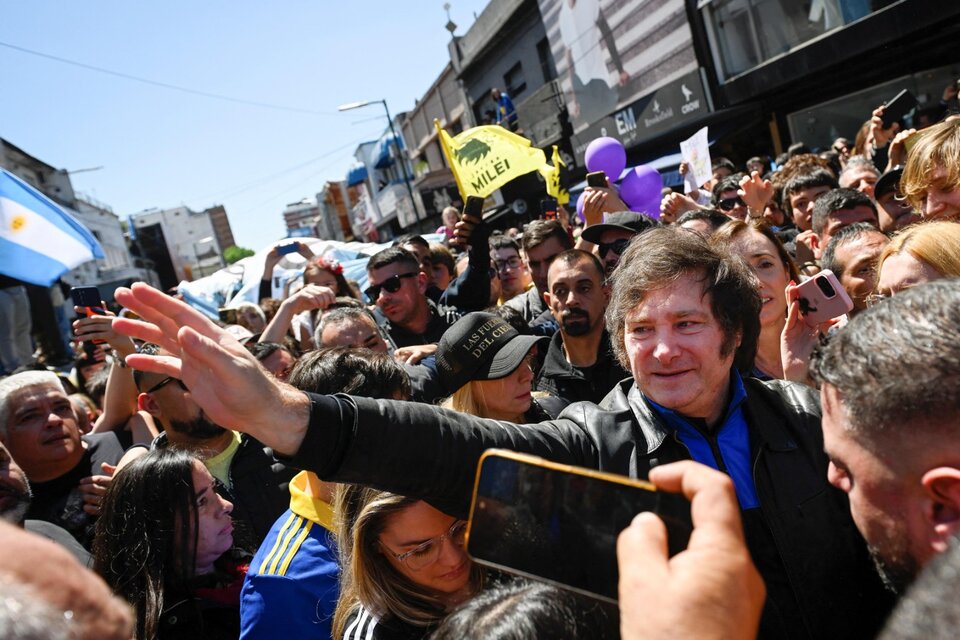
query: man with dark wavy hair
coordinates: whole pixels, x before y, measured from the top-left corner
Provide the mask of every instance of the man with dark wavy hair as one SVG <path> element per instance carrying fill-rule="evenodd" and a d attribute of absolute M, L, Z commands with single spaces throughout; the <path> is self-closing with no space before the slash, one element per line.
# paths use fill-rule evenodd
<path fill-rule="evenodd" d="M 487 448 L 509 448 L 565 463 L 643 478 L 658 464 L 691 458 L 728 474 L 733 482 L 749 549 L 769 593 L 760 629 L 764 638 L 873 638 L 889 607 L 862 540 L 853 527 L 845 495 L 828 484 L 817 397 L 811 388 L 784 381 L 763 382 L 741 376 L 738 370 L 752 362 L 759 333 L 760 300 L 756 280 L 742 261 L 713 249 L 700 236 L 670 227 L 644 232 L 630 244 L 613 276 L 611 302 L 605 315 L 615 354 L 633 376 L 617 385 L 599 405 L 584 401 L 572 404 L 554 421 L 522 425 L 482 419 L 421 404 L 298 393 L 249 366 L 250 355 L 198 314 L 144 286 L 116 292 L 117 300 L 150 321 L 188 326 L 177 333 L 118 321 L 120 331 L 161 340 L 184 359 L 178 363 L 131 355 L 129 365 L 159 371 L 178 370 L 213 417 L 238 424 L 325 480 L 369 484 L 402 494 L 421 496 L 448 514 L 467 514 L 477 461 Z M 208 384 L 211 370 L 223 384 Z"/>

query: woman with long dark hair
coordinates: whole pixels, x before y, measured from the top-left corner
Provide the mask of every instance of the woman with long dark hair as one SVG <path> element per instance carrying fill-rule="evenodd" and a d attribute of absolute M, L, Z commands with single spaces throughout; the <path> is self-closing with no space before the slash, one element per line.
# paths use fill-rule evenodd
<path fill-rule="evenodd" d="M 214 480 L 201 461 L 186 452 L 170 449 L 158 449 L 147 453 L 117 472 L 103 502 L 93 547 L 94 567 L 116 594 L 132 604 L 137 614 L 135 639 L 174 638 L 235 638 L 239 636 L 239 596 L 245 569 L 230 553 L 233 543 L 232 504 L 215 493 Z"/>

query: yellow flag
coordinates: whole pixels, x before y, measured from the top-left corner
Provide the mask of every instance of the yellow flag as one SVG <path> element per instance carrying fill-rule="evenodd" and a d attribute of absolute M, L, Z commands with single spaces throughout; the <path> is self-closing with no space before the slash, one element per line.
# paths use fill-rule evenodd
<path fill-rule="evenodd" d="M 440 126 L 439 121 L 435 120 L 441 143 L 461 194 L 465 198 L 470 195 L 486 197 L 512 180 L 533 171 L 543 171 L 546 161 L 544 151 L 531 146 L 531 141 L 498 125 L 485 125 L 468 129 L 451 138 L 447 132 Z"/>
<path fill-rule="evenodd" d="M 566 205 L 570 200 L 570 196 L 568 191 L 560 187 L 560 167 L 566 165 L 560 157 L 557 145 L 552 145 L 552 165 L 545 165 L 540 171 L 545 180 L 547 194 L 556 199 L 559 205 Z"/>

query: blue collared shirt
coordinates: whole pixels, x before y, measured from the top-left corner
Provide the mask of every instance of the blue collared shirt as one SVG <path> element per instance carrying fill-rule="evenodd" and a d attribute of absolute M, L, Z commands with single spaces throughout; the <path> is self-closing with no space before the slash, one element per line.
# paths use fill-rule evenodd
<path fill-rule="evenodd" d="M 760 507 L 752 472 L 752 465 L 748 427 L 743 412 L 743 404 L 746 398 L 746 394 L 742 379 L 737 370 L 731 369 L 732 395 L 720 426 L 708 435 L 689 419 L 646 398 L 647 402 L 676 434 L 689 451 L 693 460 L 727 473 L 734 482 L 736 493 L 741 509 L 745 510 Z"/>

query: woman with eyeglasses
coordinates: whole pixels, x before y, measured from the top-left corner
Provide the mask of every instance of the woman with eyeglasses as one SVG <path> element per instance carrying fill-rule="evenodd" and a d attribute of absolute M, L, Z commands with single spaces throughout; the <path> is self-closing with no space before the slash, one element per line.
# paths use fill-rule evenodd
<path fill-rule="evenodd" d="M 182 450 L 156 449 L 142 456 L 117 472 L 102 504 L 93 547 L 94 567 L 116 594 L 129 602 L 136 611 L 135 639 L 198 639 L 237 638 L 240 632 L 239 597 L 246 569 L 245 561 L 233 553 L 232 504 L 215 493 L 213 478 L 200 460 Z"/>
<path fill-rule="evenodd" d="M 482 574 L 463 549 L 466 522 L 441 512 L 421 500 L 355 485 L 340 485 L 335 497 L 339 552 L 341 559 L 341 592 L 333 622 L 333 637 L 339 640 L 411 640 L 427 637 L 449 612 L 478 592 L 482 584 Z"/>
<path fill-rule="evenodd" d="M 911 225 L 895 235 L 879 257 L 877 267 L 877 294 L 868 297 L 868 304 L 872 304 L 885 297 L 891 296 L 915 285 L 950 277 L 960 277 L 960 223 L 940 221 Z"/>
<path fill-rule="evenodd" d="M 451 326 L 444 334 L 437 346 L 436 362 L 441 382 L 451 394 L 441 406 L 480 417 L 498 419 L 518 423 L 537 422 L 549 419 L 562 408 L 559 399 L 551 397 L 535 398 L 532 389 L 537 363 L 537 346 L 548 339 L 542 336 L 524 335 L 495 313 L 475 312 L 466 315 Z"/>

